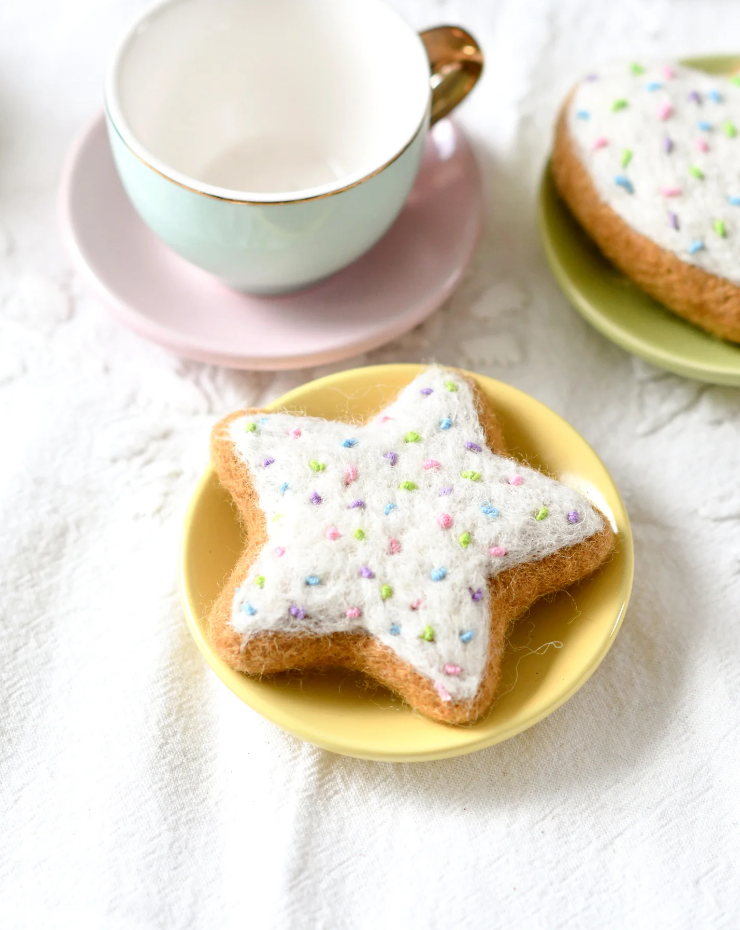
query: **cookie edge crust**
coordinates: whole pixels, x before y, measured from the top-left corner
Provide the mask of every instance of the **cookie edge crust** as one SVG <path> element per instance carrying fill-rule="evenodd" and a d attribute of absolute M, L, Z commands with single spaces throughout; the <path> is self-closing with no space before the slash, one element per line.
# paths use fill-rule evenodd
<path fill-rule="evenodd" d="M 242 582 L 267 539 L 266 521 L 246 465 L 237 457 L 228 427 L 238 417 L 271 412 L 257 409 L 235 411 L 217 423 L 211 435 L 211 457 L 221 483 L 230 494 L 246 531 L 247 545 L 209 611 L 207 619 L 208 638 L 216 654 L 233 669 L 258 677 L 293 670 L 302 670 L 340 666 L 364 673 L 402 697 L 413 709 L 437 721 L 458 725 L 472 724 L 491 709 L 500 677 L 509 623 L 525 611 L 536 597 L 559 591 L 592 573 L 604 562 L 615 546 L 615 535 L 602 513 L 605 529 L 574 546 L 564 548 L 542 560 L 514 566 L 489 580 L 490 613 L 489 644 L 485 673 L 473 700 L 443 702 L 431 681 L 397 656 L 395 652 L 370 634 L 342 632 L 316 636 L 269 632 L 254 635 L 242 649 L 242 638 L 230 624 L 235 588 Z M 498 454 L 507 454 L 499 418 L 477 384 L 467 379 L 473 389 L 488 448 Z"/>
<path fill-rule="evenodd" d="M 551 162 L 554 181 L 560 194 L 578 221 L 606 257 L 640 287 L 674 313 L 716 336 L 735 342 L 740 342 L 740 288 L 731 282 L 687 263 L 632 228 L 607 204 L 601 199 L 586 167 L 576 153 L 576 147 L 568 129 L 568 118 L 574 90 L 562 105 L 557 122 Z"/>

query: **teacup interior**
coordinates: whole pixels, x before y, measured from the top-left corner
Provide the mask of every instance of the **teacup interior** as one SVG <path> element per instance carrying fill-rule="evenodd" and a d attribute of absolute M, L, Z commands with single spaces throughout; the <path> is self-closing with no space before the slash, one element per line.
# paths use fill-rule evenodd
<path fill-rule="evenodd" d="M 172 0 L 154 9 L 125 40 L 110 69 L 106 94 L 112 121 L 127 143 L 158 170 L 207 192 L 227 191 L 244 199 L 288 199 L 339 189 L 376 171 L 402 151 L 422 124 L 429 100 L 429 65 L 421 39 L 381 0 Z"/>

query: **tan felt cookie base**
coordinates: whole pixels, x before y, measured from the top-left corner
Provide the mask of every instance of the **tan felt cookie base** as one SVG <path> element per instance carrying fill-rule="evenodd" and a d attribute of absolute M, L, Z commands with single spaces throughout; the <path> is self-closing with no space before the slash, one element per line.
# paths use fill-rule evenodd
<path fill-rule="evenodd" d="M 607 258 L 644 290 L 677 314 L 717 336 L 740 343 L 740 289 L 731 282 L 688 264 L 630 227 L 600 198 L 587 170 L 577 155 L 567 125 L 568 99 L 563 106 L 557 123 L 552 160 L 552 171 L 557 188 L 575 216 Z"/>
<path fill-rule="evenodd" d="M 266 522 L 245 464 L 236 456 L 227 426 L 240 416 L 267 412 L 253 409 L 234 412 L 214 426 L 211 443 L 211 456 L 221 483 L 233 497 L 248 537 L 245 549 L 211 609 L 208 620 L 209 639 L 216 654 L 232 668 L 251 675 L 262 676 L 290 670 L 340 666 L 359 671 L 385 685 L 426 716 L 450 724 L 472 724 L 490 709 L 499 681 L 509 622 L 526 610 L 537 597 L 560 590 L 593 572 L 608 557 L 615 544 L 614 535 L 605 520 L 605 529 L 581 543 L 562 550 L 537 562 L 514 566 L 489 581 L 491 624 L 486 673 L 473 701 L 442 702 L 431 680 L 421 675 L 378 640 L 365 633 L 336 633 L 320 636 L 267 632 L 251 637 L 242 649 L 242 636 L 231 626 L 232 606 L 236 590 L 267 539 Z M 480 419 L 489 447 L 498 454 L 506 454 L 500 422 L 487 401 L 474 384 Z"/>

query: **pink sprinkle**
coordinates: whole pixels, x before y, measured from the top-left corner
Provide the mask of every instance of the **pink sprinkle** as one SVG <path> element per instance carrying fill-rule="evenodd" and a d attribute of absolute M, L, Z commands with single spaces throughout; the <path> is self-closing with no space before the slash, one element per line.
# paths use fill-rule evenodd
<path fill-rule="evenodd" d="M 332 526 L 327 529 L 325 534 L 327 539 L 334 541 L 340 538 L 342 534 L 338 530 L 336 527 Z"/>
<path fill-rule="evenodd" d="M 394 418 L 392 418 L 386 415 L 384 415 L 383 417 L 382 415 L 380 422 L 383 423 L 384 423 Z"/>
<path fill-rule="evenodd" d="M 450 663 L 444 666 L 444 670 L 445 674 L 452 676 L 459 676 L 463 669 L 458 665 Z"/>
<path fill-rule="evenodd" d="M 673 68 L 667 65 L 663 65 L 661 69 L 663 77 L 667 80 L 673 79 L 675 75 Z"/>
<path fill-rule="evenodd" d="M 350 464 L 346 466 L 345 475 L 345 486 L 350 484 L 357 479 L 358 472 L 356 466 Z"/>
<path fill-rule="evenodd" d="M 361 613 L 360 609 L 356 607 L 352 607 L 346 610 L 346 616 L 352 619 L 356 619 L 360 617 Z"/>
<path fill-rule="evenodd" d="M 709 151 L 709 146 L 705 139 L 701 138 L 697 140 L 697 147 L 700 151 L 705 152 Z"/>
<path fill-rule="evenodd" d="M 676 197 L 681 195 L 682 191 L 679 187 L 673 186 L 662 187 L 661 192 L 664 197 Z"/>
<path fill-rule="evenodd" d="M 523 477 L 519 475 L 514 475 L 509 478 L 507 482 L 511 485 L 516 486 L 523 485 L 524 481 Z"/>
<path fill-rule="evenodd" d="M 607 146 L 608 146 L 608 139 L 603 136 L 596 139 L 593 144 L 593 150 L 598 150 Z"/>
<path fill-rule="evenodd" d="M 416 610 L 420 607 L 422 603 L 421 599 L 418 599 L 415 601 L 410 605 L 412 610 Z"/>
<path fill-rule="evenodd" d="M 506 555 L 506 548 L 502 546 L 494 546 L 488 549 L 489 554 L 493 557 L 502 557 Z"/>
<path fill-rule="evenodd" d="M 659 109 L 658 114 L 658 119 L 665 121 L 672 115 L 673 111 L 672 105 L 669 103 L 663 103 Z"/>
<path fill-rule="evenodd" d="M 444 702 L 450 702 L 452 699 L 449 693 L 445 687 L 441 682 L 435 682 L 434 686 L 440 698 Z"/>
<path fill-rule="evenodd" d="M 274 552 L 277 557 L 281 557 L 285 554 L 285 550 L 286 551 L 284 547 L 278 546 L 279 547 L 275 547 Z"/>
<path fill-rule="evenodd" d="M 398 554 L 401 550 L 401 545 L 399 541 L 394 538 L 389 538 L 389 544 L 388 548 L 390 554 Z"/>
<path fill-rule="evenodd" d="M 451 527 L 453 522 L 452 518 L 449 514 L 445 513 L 440 513 L 437 519 L 438 524 L 444 529 L 447 529 Z"/>
<path fill-rule="evenodd" d="M 423 462 L 423 468 L 427 470 L 436 468 L 440 467 L 440 462 L 434 459 L 430 459 Z"/>
<path fill-rule="evenodd" d="M 295 439 L 300 437 L 301 435 L 301 430 L 298 428 L 293 428 L 289 433 L 290 436 Z"/>

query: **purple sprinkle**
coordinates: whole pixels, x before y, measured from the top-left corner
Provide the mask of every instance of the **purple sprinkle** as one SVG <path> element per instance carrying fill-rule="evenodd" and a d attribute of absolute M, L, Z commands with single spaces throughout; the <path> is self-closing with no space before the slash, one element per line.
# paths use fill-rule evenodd
<path fill-rule="evenodd" d="M 568 522 L 572 524 L 578 523 L 580 520 L 580 514 L 576 511 L 570 511 L 567 516 Z"/>
<path fill-rule="evenodd" d="M 269 458 L 264 459 L 262 464 L 264 469 L 265 468 L 266 468 L 275 462 L 275 459 L 271 457 L 267 457 Z"/>
<path fill-rule="evenodd" d="M 470 594 L 473 601 L 480 601 L 483 597 L 483 593 L 481 587 L 475 591 L 469 587 Z"/>
<path fill-rule="evenodd" d="M 362 499 L 358 499 L 349 504 L 349 509 L 365 508 L 365 503 Z"/>
<path fill-rule="evenodd" d="M 363 566 L 360 571 L 360 573 L 363 578 L 370 579 L 374 578 L 374 574 L 372 570 L 367 566 Z"/>
<path fill-rule="evenodd" d="M 591 73 L 586 76 L 585 80 L 589 82 L 592 82 L 598 80 L 599 78 L 598 74 L 594 73 Z"/>
<path fill-rule="evenodd" d="M 433 389 L 428 387 L 427 387 L 420 389 L 420 393 L 423 395 L 427 396 L 433 393 Z"/>
<path fill-rule="evenodd" d="M 322 503 L 322 499 L 320 495 L 315 491 L 313 491 L 310 499 L 313 504 L 317 505 Z"/>
<path fill-rule="evenodd" d="M 393 466 L 397 463 L 398 457 L 397 453 L 391 451 L 384 454 L 384 458 L 388 460 L 391 466 Z"/>
<path fill-rule="evenodd" d="M 439 491 L 439 496 L 447 496 L 452 493 L 453 489 L 452 487 L 444 487 Z"/>
<path fill-rule="evenodd" d="M 464 446 L 469 450 L 477 453 L 481 452 L 481 447 L 477 444 L 473 442 L 467 441 Z"/>
<path fill-rule="evenodd" d="M 677 230 L 679 229 L 679 220 L 678 215 L 674 212 L 669 212 L 669 216 L 671 227 Z"/>
<path fill-rule="evenodd" d="M 664 152 L 669 154 L 673 151 L 674 143 L 670 137 L 666 136 L 664 139 L 663 146 Z"/>
<path fill-rule="evenodd" d="M 702 103 L 701 102 L 701 98 L 699 94 L 696 90 L 692 90 L 688 95 L 688 100 L 693 101 L 698 104 Z"/>
<path fill-rule="evenodd" d="M 301 607 L 293 603 L 289 610 L 290 615 L 295 618 L 301 620 L 305 618 L 306 614 L 305 610 Z"/>

